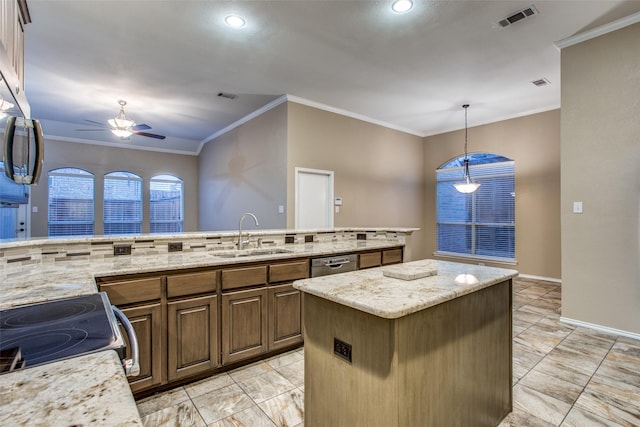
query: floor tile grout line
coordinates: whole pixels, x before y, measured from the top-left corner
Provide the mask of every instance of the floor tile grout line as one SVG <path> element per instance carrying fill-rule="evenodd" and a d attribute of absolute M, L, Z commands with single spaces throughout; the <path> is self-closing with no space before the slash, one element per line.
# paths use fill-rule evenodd
<path fill-rule="evenodd" d="M 560 425 L 564 422 L 575 406 L 575 405 L 586 389 L 587 387 L 594 377 L 611 350 L 614 346 L 618 339 L 616 338 L 604 357 L 602 359 L 587 382 L 585 384 L 577 398 L 573 402 L 569 410 L 559 425 Z M 616 421 L 606 418 L 608 421 L 616 422 Z M 587 412 L 592 413 L 592 412 L 585 409 Z M 596 415 L 598 414 L 593 414 Z"/>

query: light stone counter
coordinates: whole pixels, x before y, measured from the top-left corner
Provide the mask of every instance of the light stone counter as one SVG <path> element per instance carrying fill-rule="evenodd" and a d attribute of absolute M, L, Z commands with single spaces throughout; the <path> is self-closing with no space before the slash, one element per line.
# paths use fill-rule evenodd
<path fill-rule="evenodd" d="M 243 251 L 245 256 L 229 257 L 235 250 L 223 250 L 164 253 L 151 253 L 147 255 L 115 256 L 104 257 L 100 256 L 82 255 L 60 261 L 47 261 L 7 264 L 0 272 L 0 310 L 14 306 L 97 292 L 94 278 L 98 277 L 166 271 L 189 268 L 222 266 L 232 264 L 260 261 L 279 260 L 311 256 L 328 256 L 339 253 L 381 249 L 397 246 L 403 246 L 404 242 L 380 240 L 343 240 L 345 241 L 292 244 L 270 247 L 290 251 L 285 253 L 276 253 L 268 255 L 251 255 L 251 250 Z"/>
<path fill-rule="evenodd" d="M 387 319 L 395 319 L 442 303 L 517 276 L 517 270 L 503 269 L 427 259 L 405 263 L 389 267 L 381 267 L 336 275 L 295 281 L 293 286 L 303 291 L 352 308 Z M 384 276 L 385 269 L 406 272 L 408 277 L 417 276 L 435 269 L 438 274 L 412 280 L 407 280 Z"/>
<path fill-rule="evenodd" d="M 0 425 L 5 426 L 137 426 L 143 425 L 115 351 L 104 351 L 99 353 L 77 357 L 72 362 L 61 361 L 18 371 L 0 376 Z"/>
<path fill-rule="evenodd" d="M 330 230 L 272 231 L 251 230 L 254 246 L 240 256 L 230 257 L 237 234 L 231 232 L 217 233 L 187 233 L 172 235 L 117 236 L 63 239 L 35 239 L 16 241 L 0 241 L 0 309 L 27 304 L 97 292 L 95 277 L 166 271 L 190 268 L 220 266 L 239 263 L 303 257 L 329 256 L 333 254 L 405 246 L 412 232 L 418 230 L 407 228 L 351 229 Z M 116 352 L 106 351 L 76 358 L 0 375 L 0 425 L 48 426 L 53 425 L 142 425 L 134 400 Z M 264 238 L 266 248 L 286 249 L 287 253 L 276 253 L 269 255 L 253 255 L 256 235 Z M 113 256 L 114 245 L 130 243 L 133 255 Z M 167 249 L 168 242 L 182 242 L 184 251 L 169 253 Z M 314 243 L 305 243 L 305 236 L 314 236 Z M 285 244 L 285 236 L 293 238 L 294 244 Z M 369 240 L 358 240 L 365 234 Z"/>

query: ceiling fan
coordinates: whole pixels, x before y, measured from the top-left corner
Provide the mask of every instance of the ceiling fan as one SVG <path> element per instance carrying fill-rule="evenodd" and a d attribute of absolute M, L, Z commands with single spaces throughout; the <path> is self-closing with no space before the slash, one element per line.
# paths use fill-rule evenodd
<path fill-rule="evenodd" d="M 113 119 L 107 120 L 108 126 L 96 121 L 88 120 L 84 120 L 105 129 L 75 129 L 78 131 L 96 131 L 111 130 L 112 133 L 122 139 L 128 139 L 133 134 L 162 140 L 166 138 L 164 135 L 160 135 L 146 132 L 143 131 L 151 129 L 151 127 L 145 124 L 137 124 L 133 121 L 126 118 L 124 108 L 127 102 L 123 100 L 117 101 L 121 105 L 119 114 Z"/>

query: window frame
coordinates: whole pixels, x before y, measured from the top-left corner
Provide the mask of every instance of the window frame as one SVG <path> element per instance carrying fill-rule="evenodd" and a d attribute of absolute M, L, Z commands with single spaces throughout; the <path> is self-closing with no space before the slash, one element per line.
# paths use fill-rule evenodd
<path fill-rule="evenodd" d="M 184 180 L 181 178 L 175 175 L 167 173 L 163 173 L 152 176 L 149 180 L 149 232 L 155 234 L 163 234 L 180 233 L 184 231 L 184 209 L 185 189 Z M 153 200 L 154 183 L 159 183 L 176 184 L 180 183 L 180 199 L 179 214 L 180 216 L 179 220 L 174 220 L 154 221 L 154 204 L 157 200 Z M 154 224 L 179 224 L 178 229 L 168 231 L 164 230 L 158 231 L 154 231 Z"/>
<path fill-rule="evenodd" d="M 48 237 L 62 237 L 85 236 L 90 236 L 95 235 L 95 192 L 96 178 L 94 174 L 82 168 L 70 167 L 62 167 L 48 171 L 47 178 L 47 233 Z M 51 177 L 90 178 L 92 182 L 91 209 L 85 209 L 85 212 L 90 212 L 91 222 L 80 222 L 76 221 L 75 224 L 85 224 L 88 226 L 90 223 L 91 232 L 83 234 L 75 233 L 58 233 L 52 234 L 52 225 L 64 225 L 66 222 L 70 227 L 74 224 L 73 220 L 51 221 L 52 216 L 51 181 Z M 68 171 L 79 171 L 82 173 L 73 173 Z"/>
<path fill-rule="evenodd" d="M 144 181 L 142 177 L 134 173 L 127 171 L 113 171 L 103 175 L 103 234 L 112 236 L 115 235 L 134 235 L 142 233 L 143 221 L 143 205 Z M 111 220 L 107 221 L 107 213 L 112 210 L 107 208 L 107 180 L 119 181 L 137 182 L 139 186 L 136 190 L 139 194 L 137 212 L 139 221 L 134 221 L 123 219 L 119 221 L 115 220 Z M 115 231 L 107 230 L 116 224 L 123 224 L 122 230 Z M 137 229 L 124 231 L 127 225 L 135 224 Z"/>
<path fill-rule="evenodd" d="M 462 199 L 468 212 L 464 212 L 465 220 L 452 221 L 447 218 L 441 219 L 441 197 L 439 185 L 450 185 L 452 189 L 454 183 L 462 181 L 464 170 L 463 165 L 464 155 L 458 156 L 444 163 L 436 169 L 436 250 L 433 255 L 477 261 L 485 261 L 513 265 L 517 264 L 516 251 L 515 208 L 515 161 L 495 153 L 475 153 L 469 155 L 470 162 L 469 171 L 472 180 L 479 182 L 485 181 L 485 188 L 481 185 L 478 191 L 468 194 L 458 193 L 453 190 L 449 194 L 456 194 L 458 204 Z M 492 222 L 483 222 L 478 217 L 478 209 L 484 209 L 495 210 L 495 206 L 491 206 L 487 203 L 483 204 L 483 199 L 490 200 L 495 204 L 495 198 L 490 198 L 481 197 L 481 191 L 486 190 L 489 179 L 494 180 L 492 189 L 502 190 L 503 203 L 507 206 L 499 206 L 502 216 L 506 215 L 507 220 Z M 466 226 L 462 232 L 469 241 L 464 243 L 466 252 L 459 252 L 441 249 L 441 239 L 448 237 L 440 225 Z M 514 256 L 504 256 L 485 254 L 491 250 L 477 243 L 483 239 L 479 230 L 494 228 L 495 237 L 507 233 L 506 253 Z M 511 173 L 497 173 L 491 174 L 491 168 L 497 169 L 511 167 Z M 507 182 L 495 182 L 495 178 L 508 178 Z M 513 198 L 511 203 L 507 198 L 506 191 Z M 493 252 L 506 252 L 498 250 L 494 247 Z M 493 157 L 496 161 L 488 161 Z"/>

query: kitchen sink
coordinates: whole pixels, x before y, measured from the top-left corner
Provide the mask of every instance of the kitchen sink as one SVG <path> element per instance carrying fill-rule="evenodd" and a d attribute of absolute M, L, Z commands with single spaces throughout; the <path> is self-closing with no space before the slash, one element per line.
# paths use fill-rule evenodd
<path fill-rule="evenodd" d="M 265 255 L 282 254 L 292 253 L 292 250 L 281 248 L 258 248 L 254 249 L 243 250 L 223 251 L 214 251 L 210 254 L 217 257 L 228 258 L 233 258 Z"/>

